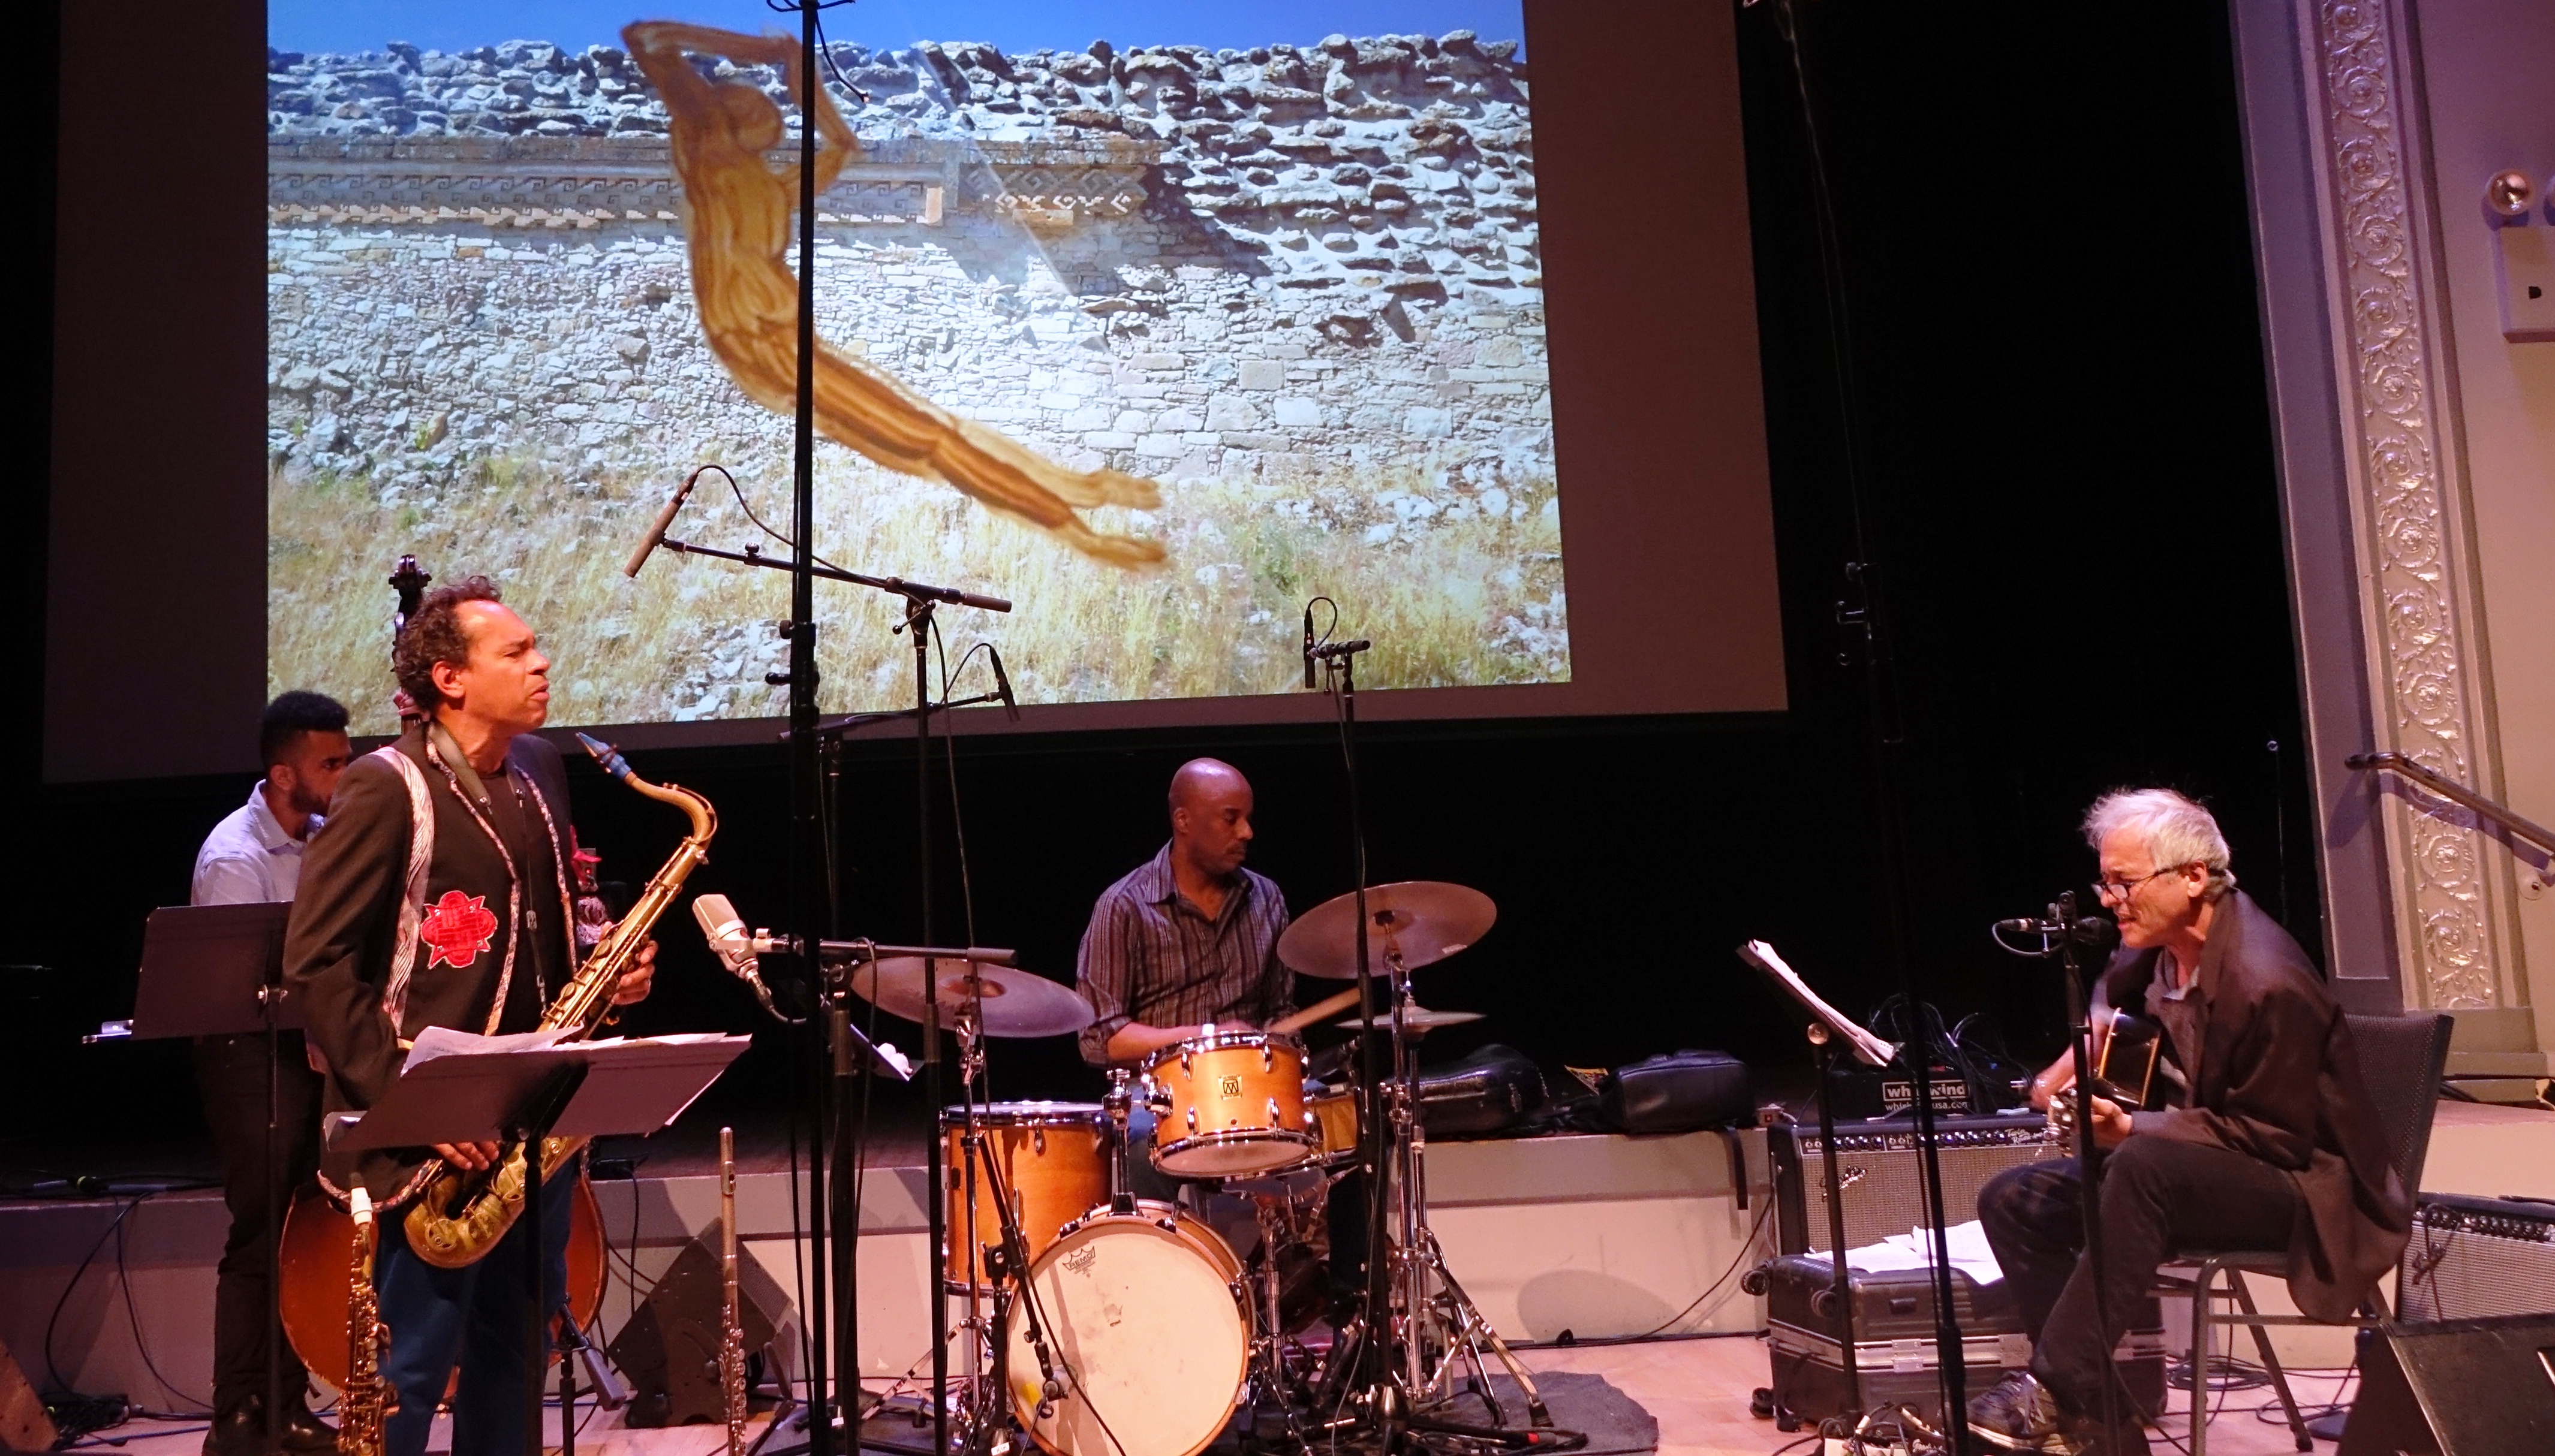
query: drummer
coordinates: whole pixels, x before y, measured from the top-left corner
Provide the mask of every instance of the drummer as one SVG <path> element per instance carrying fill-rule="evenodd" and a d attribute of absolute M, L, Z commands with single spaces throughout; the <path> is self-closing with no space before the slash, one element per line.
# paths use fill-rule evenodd
<path fill-rule="evenodd" d="M 1204 1034 L 1208 1023 L 1219 1031 L 1257 1031 L 1293 1011 L 1292 974 L 1278 960 L 1277 945 L 1290 918 L 1277 884 L 1243 866 L 1252 838 L 1253 791 L 1242 772 L 1218 760 L 1201 758 L 1182 765 L 1171 780 L 1168 796 L 1170 840 L 1153 859 L 1110 886 L 1097 900 L 1078 955 L 1077 986 L 1098 1017 L 1080 1035 L 1081 1054 L 1094 1065 L 1135 1065 L 1166 1046 Z M 1129 1158 L 1129 1178 L 1140 1196 L 1169 1198 L 1172 1186 L 1141 1156 Z"/>

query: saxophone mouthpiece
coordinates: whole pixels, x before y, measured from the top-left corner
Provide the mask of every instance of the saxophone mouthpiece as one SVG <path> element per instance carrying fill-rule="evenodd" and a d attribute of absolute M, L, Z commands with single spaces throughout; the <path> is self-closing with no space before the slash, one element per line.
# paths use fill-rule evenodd
<path fill-rule="evenodd" d="M 626 781 L 633 777 L 633 771 L 616 747 L 578 731 L 575 736 L 592 758 L 608 773 L 617 779 Z"/>

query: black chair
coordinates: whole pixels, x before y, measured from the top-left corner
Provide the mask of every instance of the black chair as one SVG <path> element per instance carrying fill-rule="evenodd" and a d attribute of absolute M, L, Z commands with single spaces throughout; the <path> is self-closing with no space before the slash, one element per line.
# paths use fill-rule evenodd
<path fill-rule="evenodd" d="M 2215 1325 L 2240 1324 L 2250 1328 L 2264 1369 L 2280 1400 L 2298 1451 L 2312 1450 L 2311 1438 L 2267 1334 L 2267 1325 L 2375 1327 L 2386 1318 L 2383 1297 L 2373 1289 L 2356 1318 L 2331 1323 L 2299 1315 L 2259 1314 L 2245 1280 L 2248 1274 L 2281 1277 L 2286 1274 L 2286 1251 L 2174 1249 L 2167 1265 L 2197 1270 L 2192 1279 L 2160 1274 L 2157 1293 L 2190 1296 L 2192 1307 L 2190 1456 L 2205 1456 L 2210 1385 L 2208 1376 L 2211 1333 Z M 2419 1189 L 2453 1027 L 2453 1018 L 2435 1013 L 2400 1016 L 2346 1016 L 2365 1084 L 2390 1152 L 2391 1161 L 2409 1198 Z M 2231 1297 L 2240 1309 L 2221 1313 L 2213 1301 Z M 2221 1273 L 2228 1280 L 2223 1288 L 2216 1285 Z"/>

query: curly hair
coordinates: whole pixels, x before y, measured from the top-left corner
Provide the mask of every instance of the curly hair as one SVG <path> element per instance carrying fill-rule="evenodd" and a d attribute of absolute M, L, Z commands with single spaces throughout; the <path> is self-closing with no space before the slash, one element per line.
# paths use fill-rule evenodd
<path fill-rule="evenodd" d="M 260 737 L 260 767 L 268 769 L 284 761 L 306 732 L 343 732 L 349 724 L 349 712 L 337 701 L 319 693 L 295 690 L 280 694 L 269 704 L 262 715 Z"/>
<path fill-rule="evenodd" d="M 468 637 L 457 610 L 464 602 L 502 602 L 498 587 L 485 575 L 474 575 L 426 593 L 405 625 L 394 650 L 394 674 L 400 686 L 421 711 L 430 718 L 445 699 L 434 683 L 432 671 L 436 664 L 466 665 L 469 652 Z"/>

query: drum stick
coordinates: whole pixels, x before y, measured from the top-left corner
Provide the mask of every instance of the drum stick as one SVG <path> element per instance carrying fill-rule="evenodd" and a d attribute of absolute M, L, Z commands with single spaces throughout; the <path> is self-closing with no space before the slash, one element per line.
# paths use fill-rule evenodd
<path fill-rule="evenodd" d="M 1291 1033 L 1335 1012 L 1344 1010 L 1357 1004 L 1359 993 L 1353 988 L 1338 993 L 1273 1024 L 1267 1030 L 1272 1032 Z"/>

